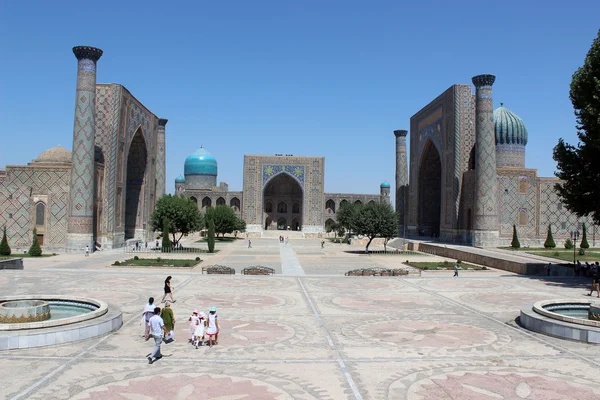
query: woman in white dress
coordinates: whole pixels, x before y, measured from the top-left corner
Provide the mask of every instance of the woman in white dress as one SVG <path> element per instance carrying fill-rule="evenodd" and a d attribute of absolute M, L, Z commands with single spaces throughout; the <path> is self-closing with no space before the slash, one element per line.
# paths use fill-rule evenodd
<path fill-rule="evenodd" d="M 201 345 L 204 343 L 206 326 L 206 315 L 204 312 L 200 312 L 198 318 L 199 318 L 199 322 L 195 329 L 193 340 L 193 343 L 197 349 L 199 344 Z"/>
<path fill-rule="evenodd" d="M 195 309 L 192 314 L 189 318 L 188 342 L 192 344 L 195 331 L 199 323 L 198 311 L 199 310 Z"/>
<path fill-rule="evenodd" d="M 214 344 L 218 344 L 218 335 L 220 328 L 217 315 L 216 314 L 217 308 L 213 306 L 209 309 L 208 322 L 208 326 L 206 331 L 206 335 L 208 335 L 209 339 L 209 346 L 212 347 L 213 343 L 213 337 L 214 339 Z"/>

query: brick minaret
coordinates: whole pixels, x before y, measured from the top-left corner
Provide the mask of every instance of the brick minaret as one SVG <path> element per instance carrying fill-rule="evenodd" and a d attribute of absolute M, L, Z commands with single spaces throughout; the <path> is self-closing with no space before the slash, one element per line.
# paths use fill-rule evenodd
<path fill-rule="evenodd" d="M 95 124 L 96 64 L 104 52 L 96 48 L 84 46 L 73 47 L 73 52 L 78 60 L 78 71 L 76 89 L 76 102 L 75 107 L 71 174 L 70 191 L 67 227 L 67 252 L 81 251 L 88 245 L 93 252 L 94 247 L 93 212 L 95 190 L 94 185 L 94 166 Z"/>
<path fill-rule="evenodd" d="M 408 169 L 406 147 L 406 142 L 407 130 L 395 130 L 394 134 L 396 138 L 396 173 L 395 178 L 396 182 L 395 193 L 395 203 L 399 221 L 398 220 L 399 235 L 403 237 L 405 229 L 405 216 L 408 192 Z"/>
<path fill-rule="evenodd" d="M 157 181 L 156 196 L 156 202 L 166 193 L 166 145 L 165 130 L 168 119 L 158 119 L 157 152 L 156 177 Z"/>
<path fill-rule="evenodd" d="M 480 247 L 497 245 L 499 234 L 498 202 L 495 142 L 495 137 L 493 115 L 492 86 L 495 80 L 495 75 L 478 75 L 471 79 L 476 88 L 476 111 L 475 115 L 476 123 L 475 158 L 476 189 L 475 198 L 475 207 L 473 219 L 473 245 Z"/>

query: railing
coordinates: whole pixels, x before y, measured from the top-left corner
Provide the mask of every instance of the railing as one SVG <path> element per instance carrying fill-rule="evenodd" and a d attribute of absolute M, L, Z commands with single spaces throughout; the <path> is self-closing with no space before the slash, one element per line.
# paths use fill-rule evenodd
<path fill-rule="evenodd" d="M 159 254 L 163 253 L 176 254 L 187 254 L 208 253 L 208 250 L 199 248 L 185 247 L 172 247 L 168 248 L 154 247 L 144 247 L 126 246 L 123 251 L 127 254 Z"/>
<path fill-rule="evenodd" d="M 365 254 L 378 255 L 412 255 L 416 256 L 423 255 L 422 252 L 413 251 L 409 250 L 400 250 L 396 249 L 392 250 L 387 249 L 389 250 L 370 250 Z"/>

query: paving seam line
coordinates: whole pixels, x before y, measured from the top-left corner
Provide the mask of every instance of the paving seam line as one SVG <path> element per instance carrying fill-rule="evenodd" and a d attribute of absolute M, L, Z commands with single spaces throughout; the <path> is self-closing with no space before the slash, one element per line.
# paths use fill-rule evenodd
<path fill-rule="evenodd" d="M 94 349 L 103 342 L 114 335 L 119 330 L 116 330 L 101 338 L 59 367 L 46 375 L 17 395 L 11 398 L 11 400 L 17 400 L 22 398 L 37 389 L 37 388 L 55 375 L 62 371 L 67 367 L 84 357 L 88 352 Z M 139 315 L 136 314 L 123 324 L 119 329 L 124 327 L 134 321 L 139 319 Z M 180 285 L 177 287 L 183 287 L 189 283 L 194 277 L 190 276 Z"/>
<path fill-rule="evenodd" d="M 306 300 L 309 304 L 314 314 L 320 325 L 321 329 L 323 329 L 326 335 L 327 340 L 336 357 L 336 360 L 345 377 L 348 384 L 354 395 L 355 399 L 362 400 L 362 397 L 359 390 L 346 365 L 338 350 L 336 348 L 334 344 L 330 334 L 324 324 L 324 323 L 317 310 L 300 278 L 296 278 L 304 294 Z"/>
<path fill-rule="evenodd" d="M 600 363 L 576 353 L 568 349 L 552 343 L 527 331 L 523 330 L 526 328 L 518 328 L 501 321 L 491 316 L 485 314 L 456 301 L 455 300 L 436 293 L 436 292 L 420 287 L 413 283 L 405 282 L 410 286 L 426 293 L 443 299 L 460 307 L 491 321 L 495 322 L 513 331 L 526 336 L 538 342 L 540 342 L 558 351 L 569 354 L 574 357 L 596 366 L 600 366 Z"/>

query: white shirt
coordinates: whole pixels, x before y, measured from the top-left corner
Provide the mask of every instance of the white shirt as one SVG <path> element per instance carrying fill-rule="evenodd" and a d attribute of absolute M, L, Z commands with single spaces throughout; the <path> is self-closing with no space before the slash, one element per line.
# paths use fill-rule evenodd
<path fill-rule="evenodd" d="M 154 336 L 158 336 L 162 337 L 163 335 L 163 330 L 164 322 L 161 316 L 159 315 L 154 315 L 154 316 L 150 318 L 149 323 L 151 330 L 151 335 Z"/>

